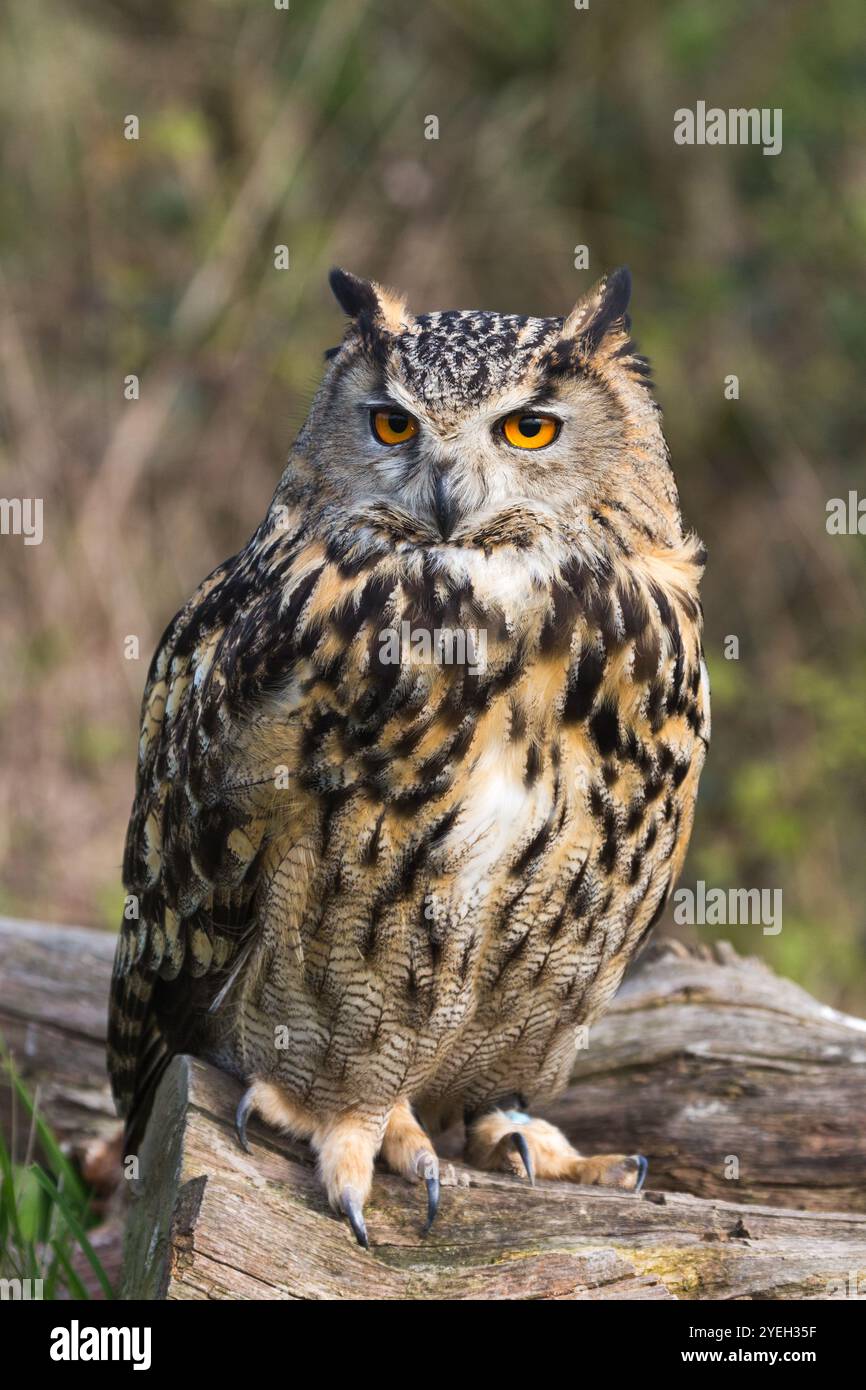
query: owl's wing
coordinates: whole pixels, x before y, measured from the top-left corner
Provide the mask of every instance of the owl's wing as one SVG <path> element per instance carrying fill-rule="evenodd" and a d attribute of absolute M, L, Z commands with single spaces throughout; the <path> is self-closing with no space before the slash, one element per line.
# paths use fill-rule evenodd
<path fill-rule="evenodd" d="M 217 1007 L 239 972 L 256 937 L 255 896 L 269 823 L 232 790 L 245 775 L 238 758 L 238 739 L 245 722 L 239 679 L 261 639 L 263 597 L 241 556 L 214 571 L 170 624 L 153 659 L 143 700 L 136 794 L 126 840 L 124 874 L 127 897 L 114 963 L 109 1013 L 108 1062 L 117 1108 L 127 1119 L 127 1135 L 139 1135 L 155 1086 L 172 1054 L 193 1047 L 199 1020 Z"/>

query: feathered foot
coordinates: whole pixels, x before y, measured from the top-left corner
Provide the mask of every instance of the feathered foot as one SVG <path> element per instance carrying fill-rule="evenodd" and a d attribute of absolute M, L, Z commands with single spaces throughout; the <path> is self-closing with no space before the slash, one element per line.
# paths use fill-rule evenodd
<path fill-rule="evenodd" d="M 551 1124 L 513 1108 L 492 1108 L 471 1118 L 467 1124 L 465 1159 L 470 1165 L 487 1170 L 512 1172 L 534 1183 L 537 1178 L 568 1181 L 586 1185 L 604 1185 L 638 1193 L 643 1185 L 648 1167 L 647 1159 L 641 1155 L 606 1154 L 584 1157 L 570 1144 L 561 1131 Z"/>
<path fill-rule="evenodd" d="M 411 1182 L 423 1177 L 427 1188 L 427 1218 L 425 1233 L 430 1230 L 438 1210 L 440 1197 L 439 1162 L 427 1135 L 420 1125 L 407 1102 L 401 1101 L 391 1110 L 382 1144 L 381 1156 L 389 1168 Z"/>
<path fill-rule="evenodd" d="M 332 1208 L 346 1217 L 360 1246 L 370 1248 L 363 1210 L 371 1189 L 374 1162 L 378 1152 L 390 1168 L 413 1182 L 423 1177 L 427 1190 L 427 1231 L 434 1220 L 439 1204 L 439 1168 L 437 1155 L 406 1101 L 396 1103 L 384 1126 L 369 1114 L 350 1111 L 328 1119 L 320 1119 L 295 1103 L 272 1082 L 255 1081 L 242 1096 L 236 1114 L 236 1132 L 242 1146 L 248 1153 L 247 1122 L 255 1112 L 274 1128 L 309 1141 L 318 1158 L 318 1172 Z"/>

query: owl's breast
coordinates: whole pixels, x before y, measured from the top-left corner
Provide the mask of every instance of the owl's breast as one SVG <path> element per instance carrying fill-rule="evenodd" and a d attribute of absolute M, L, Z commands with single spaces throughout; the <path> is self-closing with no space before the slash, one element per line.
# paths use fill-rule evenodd
<path fill-rule="evenodd" d="M 298 601 L 289 680 L 270 686 L 249 729 L 244 792 L 269 825 L 258 896 L 263 930 L 254 978 L 260 1017 L 291 1020 L 291 1057 L 304 1057 L 304 1087 L 313 1073 L 346 1090 L 436 1071 L 442 1085 L 534 1041 L 525 1066 L 538 1068 L 560 1032 L 592 1015 L 606 1000 L 665 902 L 685 851 L 706 734 L 698 606 L 682 586 L 681 569 L 609 573 L 606 582 L 576 559 L 559 582 L 545 585 L 528 562 L 515 562 L 509 584 L 489 586 L 490 568 L 480 552 L 472 574 L 422 555 L 400 569 L 386 559 L 359 577 L 310 568 Z"/>

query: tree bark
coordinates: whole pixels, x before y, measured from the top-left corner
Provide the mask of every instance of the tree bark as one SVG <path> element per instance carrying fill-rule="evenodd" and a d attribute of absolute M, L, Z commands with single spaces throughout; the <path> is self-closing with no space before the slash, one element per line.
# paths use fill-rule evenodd
<path fill-rule="evenodd" d="M 360 1251 L 346 1225 L 326 1208 L 308 1149 L 251 1124 L 252 1155 L 242 1153 L 233 1134 L 233 1114 L 240 1088 L 233 1080 L 194 1059 L 176 1058 L 162 1084 L 141 1153 L 139 1180 L 122 1184 L 129 1208 L 123 1293 L 132 1298 L 560 1299 L 843 1298 L 866 1287 L 866 1023 L 826 1008 L 755 960 L 739 958 L 727 947 L 687 949 L 669 941 L 649 951 L 625 983 L 608 1015 L 590 1030 L 567 1093 L 543 1114 L 560 1124 L 584 1152 L 641 1151 L 651 1160 L 647 1189 L 639 1195 L 541 1182 L 535 1189 L 509 1176 L 477 1173 L 458 1161 L 460 1134 L 443 1137 L 443 1203 L 432 1233 L 424 1237 L 422 1189 L 377 1172 L 367 1215 L 373 1250 Z M 79 1155 L 114 1154 L 117 1131 L 104 1071 L 105 1006 L 114 940 L 108 934 L 0 921 L 0 1028 L 31 1091 L 38 1083 L 41 1108 L 69 1148 Z M 0 1097 L 0 1121 L 9 1135 L 9 1092 Z"/>
<path fill-rule="evenodd" d="M 579 1053 L 570 1088 L 545 1114 L 564 1129 L 579 1149 L 647 1153 L 652 1187 L 709 1197 L 820 1210 L 866 1211 L 866 1022 L 829 1008 L 755 958 L 739 958 L 727 943 L 690 951 L 673 941 L 653 947 L 623 985 L 609 1013 L 590 1030 L 589 1047 Z"/>
<path fill-rule="evenodd" d="M 77 1153 L 96 1140 L 112 1138 L 118 1128 L 105 1065 L 105 1046 L 108 993 L 115 941 L 112 933 L 0 918 L 0 1034 L 31 1094 L 39 1093 L 40 1108 L 63 1143 Z M 4 1074 L 0 1078 L 0 1128 L 7 1139 L 28 1125 L 19 1105 L 14 1107 L 11 1090 Z"/>
<path fill-rule="evenodd" d="M 477 1299 L 820 1299 L 849 1296 L 853 1281 L 866 1290 L 866 1215 L 789 1210 L 649 1191 L 637 1195 L 559 1183 L 528 1184 L 510 1176 L 479 1173 L 459 1163 L 444 1163 L 441 1210 L 432 1232 L 424 1236 L 424 1187 L 378 1173 L 366 1213 L 373 1249 L 361 1251 L 346 1223 L 327 1210 L 308 1148 L 251 1126 L 251 1155 L 241 1151 L 233 1131 L 233 1115 L 242 1088 L 233 1080 L 193 1058 L 176 1058 L 163 1081 L 153 1122 L 142 1147 L 140 1191 L 133 1199 L 126 1251 L 124 1296 L 135 1299 L 346 1299 L 350 1300 Z"/>

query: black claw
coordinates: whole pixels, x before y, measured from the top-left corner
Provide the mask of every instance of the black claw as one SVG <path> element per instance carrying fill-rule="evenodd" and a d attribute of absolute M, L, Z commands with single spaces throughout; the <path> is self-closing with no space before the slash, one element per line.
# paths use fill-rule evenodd
<path fill-rule="evenodd" d="M 438 1212 L 440 1200 L 440 1180 L 438 1175 L 426 1178 L 427 1194 L 427 1220 L 425 1228 L 425 1234 L 429 1233 Z"/>
<path fill-rule="evenodd" d="M 342 1195 L 341 1200 L 342 1211 L 349 1221 L 358 1243 L 365 1249 L 369 1249 L 369 1240 L 361 1208 L 351 1191 L 345 1190 Z"/>
<path fill-rule="evenodd" d="M 634 1156 L 637 1160 L 639 1171 L 636 1185 L 634 1191 L 639 1193 L 643 1186 L 648 1172 L 648 1161 L 645 1156 L 639 1154 Z"/>
<path fill-rule="evenodd" d="M 235 1122 L 236 1133 L 241 1146 L 245 1152 L 252 1153 L 246 1135 L 246 1128 L 249 1115 L 252 1108 L 252 1087 L 244 1093 L 237 1107 Z"/>
<path fill-rule="evenodd" d="M 525 1168 L 530 1184 L 534 1186 L 534 1173 L 530 1150 L 525 1135 L 518 1131 L 511 1134 L 510 1138 L 513 1148 L 520 1156 Z"/>

